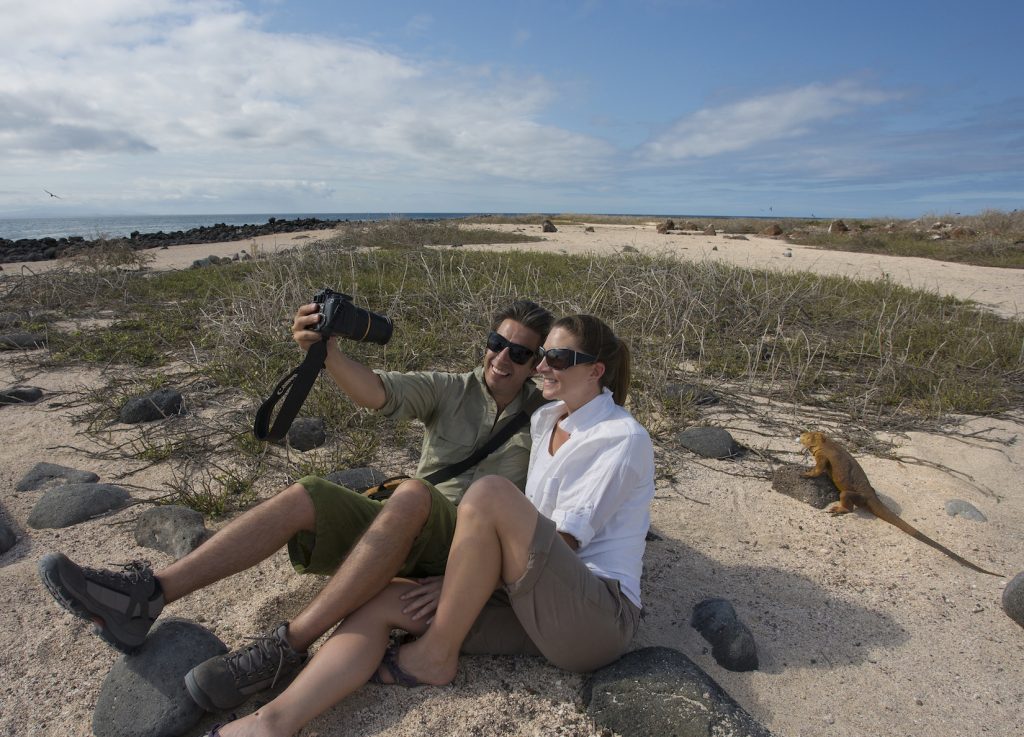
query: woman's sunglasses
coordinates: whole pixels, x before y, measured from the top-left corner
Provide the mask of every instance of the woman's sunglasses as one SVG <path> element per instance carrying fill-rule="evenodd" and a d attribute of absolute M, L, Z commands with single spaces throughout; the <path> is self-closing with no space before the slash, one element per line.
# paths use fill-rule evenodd
<path fill-rule="evenodd" d="M 563 370 L 579 364 L 593 363 L 598 361 L 598 357 L 566 348 L 559 348 L 545 349 L 542 347 L 538 349 L 538 353 L 542 360 L 546 360 L 549 367 L 556 370 Z"/>
<path fill-rule="evenodd" d="M 537 356 L 537 352 L 522 345 L 511 342 L 496 332 L 491 332 L 487 339 L 487 348 L 494 353 L 499 353 L 507 348 L 509 352 L 509 358 L 515 363 L 519 365 L 524 365 Z"/>

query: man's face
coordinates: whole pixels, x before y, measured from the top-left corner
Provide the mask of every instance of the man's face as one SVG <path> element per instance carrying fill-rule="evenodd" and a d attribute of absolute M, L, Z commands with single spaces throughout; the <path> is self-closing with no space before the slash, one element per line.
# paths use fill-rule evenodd
<path fill-rule="evenodd" d="M 511 360 L 509 350 L 505 348 L 498 352 L 486 349 L 483 365 L 485 382 L 495 400 L 508 402 L 518 394 L 524 384 L 535 371 L 536 358 L 532 357 L 526 364 L 518 364 Z M 495 332 L 510 342 L 521 345 L 533 352 L 541 345 L 541 336 L 531 329 L 511 319 L 506 319 L 500 324 Z"/>

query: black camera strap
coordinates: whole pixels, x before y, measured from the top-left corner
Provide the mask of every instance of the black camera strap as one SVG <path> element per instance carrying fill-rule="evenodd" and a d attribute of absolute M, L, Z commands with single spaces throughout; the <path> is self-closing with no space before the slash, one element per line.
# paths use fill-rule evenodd
<path fill-rule="evenodd" d="M 257 439 L 265 441 L 277 441 L 282 439 L 286 434 L 325 363 L 327 346 L 324 339 L 313 344 L 308 350 L 302 363 L 282 379 L 256 413 L 253 430 L 254 435 Z M 282 397 L 286 397 L 271 427 L 270 418 L 274 408 Z"/>
<path fill-rule="evenodd" d="M 533 411 L 547 402 L 539 395 L 497 432 L 491 435 L 486 442 L 469 456 L 458 462 L 450 464 L 422 478 L 433 485 L 447 481 L 461 474 L 479 463 L 509 440 L 516 432 L 529 423 Z M 362 491 L 364 495 L 381 502 L 390 497 L 400 482 L 410 477 L 403 475 L 389 478 L 379 484 Z"/>

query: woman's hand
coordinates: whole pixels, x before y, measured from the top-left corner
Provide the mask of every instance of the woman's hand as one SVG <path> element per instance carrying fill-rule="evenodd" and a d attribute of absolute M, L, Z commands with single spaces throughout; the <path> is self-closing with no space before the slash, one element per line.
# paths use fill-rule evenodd
<path fill-rule="evenodd" d="M 319 320 L 319 307 L 315 302 L 299 307 L 294 318 L 292 328 L 293 339 L 305 353 L 315 343 L 323 339 L 321 334 L 312 330 Z"/>
<path fill-rule="evenodd" d="M 399 597 L 407 603 L 402 613 L 410 616 L 414 621 L 427 617 L 426 624 L 431 623 L 439 602 L 444 576 L 434 576 L 416 580 L 419 585 Z"/>

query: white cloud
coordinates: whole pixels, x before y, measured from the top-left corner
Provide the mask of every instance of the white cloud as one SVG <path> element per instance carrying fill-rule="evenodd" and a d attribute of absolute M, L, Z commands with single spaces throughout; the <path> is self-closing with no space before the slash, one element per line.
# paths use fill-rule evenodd
<path fill-rule="evenodd" d="M 644 144 L 639 151 L 640 159 L 649 162 L 707 157 L 750 149 L 766 142 L 798 137 L 811 131 L 815 125 L 891 99 L 892 95 L 881 91 L 868 89 L 854 82 L 841 82 L 834 85 L 813 84 L 791 90 L 764 95 L 717 107 L 703 109 L 676 122 L 668 130 Z"/>
<path fill-rule="evenodd" d="M 491 178 L 571 181 L 596 173 L 612 150 L 598 139 L 540 122 L 540 116 L 555 97 L 543 79 L 500 79 L 473 70 L 436 67 L 357 42 L 265 30 L 257 17 L 228 2 L 106 0 L 30 2 L 0 0 L 0 44 L 6 51 L 0 59 L 0 156 L 8 165 L 7 177 L 43 169 L 70 174 L 85 169 L 98 173 L 118 167 L 143 180 L 150 172 L 185 192 L 214 186 L 219 173 L 276 180 L 287 190 L 297 182 L 321 182 L 313 188 L 328 193 L 339 179 L 395 177 L 470 182 Z M 91 183 L 94 199 L 103 196 L 99 177 Z M 20 204 L 0 197 L 0 207 Z"/>

